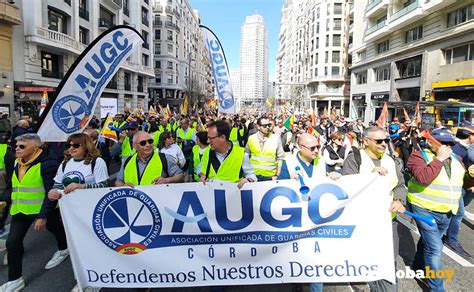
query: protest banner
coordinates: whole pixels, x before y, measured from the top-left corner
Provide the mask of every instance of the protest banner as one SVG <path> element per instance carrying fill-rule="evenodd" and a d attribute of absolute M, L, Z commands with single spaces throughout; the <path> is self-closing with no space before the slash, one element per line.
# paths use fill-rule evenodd
<path fill-rule="evenodd" d="M 135 188 L 111 188 L 75 191 L 60 200 L 61 212 L 65 227 L 76 278 L 81 287 L 172 287 L 310 282 L 356 282 L 386 279 L 394 283 L 395 277 L 391 217 L 388 211 L 391 199 L 386 178 L 374 174 L 345 176 L 335 182 L 326 178 L 305 181 L 310 190 L 307 196 L 301 196 L 298 182 L 290 180 L 248 183 L 239 191 L 234 183 L 218 182 L 144 186 Z"/>

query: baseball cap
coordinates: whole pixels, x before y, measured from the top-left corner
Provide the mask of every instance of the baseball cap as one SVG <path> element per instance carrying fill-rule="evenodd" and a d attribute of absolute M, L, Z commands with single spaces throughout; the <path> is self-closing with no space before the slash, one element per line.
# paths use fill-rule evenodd
<path fill-rule="evenodd" d="M 455 142 L 455 140 L 451 132 L 445 129 L 440 129 L 442 130 L 432 131 L 431 135 L 436 139 L 441 142 Z"/>

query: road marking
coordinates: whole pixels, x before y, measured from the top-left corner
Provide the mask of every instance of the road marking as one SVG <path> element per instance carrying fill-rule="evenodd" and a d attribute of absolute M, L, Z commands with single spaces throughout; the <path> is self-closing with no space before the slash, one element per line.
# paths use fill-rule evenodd
<path fill-rule="evenodd" d="M 443 253 L 444 253 L 459 264 L 463 266 L 464 267 L 474 267 L 474 264 L 471 263 L 451 250 L 445 246 L 443 244 Z M 397 220 L 404 225 L 409 229 L 419 236 L 421 236 L 420 235 L 416 226 L 412 224 L 405 219 L 400 216 L 397 216 Z"/>
<path fill-rule="evenodd" d="M 465 211 L 465 218 L 470 219 L 468 220 L 474 221 L 474 214 L 469 212 Z"/>

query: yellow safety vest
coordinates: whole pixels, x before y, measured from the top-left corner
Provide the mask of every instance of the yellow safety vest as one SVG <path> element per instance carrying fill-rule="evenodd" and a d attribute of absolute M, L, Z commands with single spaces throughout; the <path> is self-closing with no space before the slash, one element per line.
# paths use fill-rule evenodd
<path fill-rule="evenodd" d="M 122 143 L 121 148 L 121 156 L 122 160 L 125 159 L 135 153 L 136 151 L 135 149 L 131 147 L 130 140 L 131 139 L 127 136 Z"/>
<path fill-rule="evenodd" d="M 200 179 L 198 174 L 197 171 L 198 168 L 201 163 L 202 157 L 204 153 L 203 151 L 203 154 L 200 154 L 200 146 L 198 145 L 194 145 L 192 149 L 192 153 L 193 157 L 192 156 L 193 162 L 193 176 L 195 181 L 199 181 L 199 179 Z M 209 148 L 209 146 L 207 146 L 204 151 L 206 151 L 207 148 Z"/>
<path fill-rule="evenodd" d="M 118 121 L 114 121 L 113 124 L 115 128 L 120 128 L 124 127 L 127 123 L 126 121 L 123 121 L 119 126 Z"/>
<path fill-rule="evenodd" d="M 451 178 L 449 178 L 445 169 L 444 166 L 438 175 L 428 186 L 417 182 L 413 176 L 408 183 L 408 191 L 407 198 L 410 203 L 419 207 L 427 209 L 432 211 L 444 213 L 452 212 L 453 214 L 457 213 L 459 206 L 459 202 L 462 192 L 463 180 L 465 172 L 464 168 L 460 162 L 456 159 L 451 159 Z M 436 157 L 430 150 L 423 150 L 428 159 L 427 163 L 433 161 Z"/>
<path fill-rule="evenodd" d="M 172 128 L 170 124 L 167 124 L 166 127 L 163 127 L 161 124 L 159 127 L 159 131 L 163 132 L 166 131 L 171 132 L 172 130 Z"/>
<path fill-rule="evenodd" d="M 278 136 L 272 133 L 267 139 L 264 145 L 264 149 L 262 150 L 259 143 L 258 132 L 249 137 L 248 143 L 251 154 L 250 161 L 256 174 L 263 176 L 276 176 L 278 163 L 276 154 L 277 150 L 277 142 Z"/>
<path fill-rule="evenodd" d="M 398 184 L 398 179 L 397 172 L 394 160 L 388 155 L 384 154 L 381 160 L 381 167 L 385 168 L 388 171 L 386 175 L 387 175 L 389 179 L 390 188 L 392 191 Z M 365 150 L 361 149 L 360 151 L 361 157 L 360 174 L 367 174 L 372 173 L 376 165 L 373 162 L 372 158 L 369 157 L 365 151 Z M 396 219 L 396 212 L 392 212 L 392 219 Z M 390 194 L 392 201 L 393 199 L 393 191 Z"/>
<path fill-rule="evenodd" d="M 209 173 L 207 173 L 207 179 L 214 179 L 231 182 L 237 182 L 241 179 L 240 175 L 244 157 L 244 148 L 234 145 L 231 150 L 231 151 L 221 164 L 216 174 L 216 172 L 211 164 L 209 168 Z M 209 162 L 211 148 L 207 148 L 204 152 L 202 157 L 201 164 L 201 172 L 206 174 L 207 169 Z"/>
<path fill-rule="evenodd" d="M 162 131 L 158 129 L 158 130 L 154 132 L 152 136 L 153 140 L 153 145 L 156 147 L 159 142 L 160 135 L 164 132 Z"/>
<path fill-rule="evenodd" d="M 12 195 L 11 193 L 12 205 L 10 211 L 11 216 L 20 213 L 30 215 L 39 214 L 45 197 L 45 191 L 43 181 L 41 174 L 41 163 L 37 163 L 29 168 L 20 181 L 19 181 L 15 171 L 13 172 L 12 181 Z"/>
<path fill-rule="evenodd" d="M 184 140 L 192 140 L 192 137 L 195 132 L 195 130 L 191 128 L 189 128 L 185 136 L 184 131 L 182 128 L 178 128 L 177 132 L 176 133 L 177 138 L 180 138 Z"/>
<path fill-rule="evenodd" d="M 138 154 L 136 153 L 129 159 L 124 168 L 124 183 L 131 183 L 135 186 L 140 185 L 149 185 L 153 184 L 154 179 L 162 176 L 163 172 L 163 166 L 158 152 L 154 151 L 152 156 L 145 169 L 141 177 L 139 179 L 139 173 L 137 165 Z"/>
<path fill-rule="evenodd" d="M 229 139 L 234 145 L 239 145 L 238 134 L 238 129 L 234 127 L 231 130 L 230 134 Z"/>
<path fill-rule="evenodd" d="M 5 164 L 4 159 L 7 149 L 7 144 L 0 144 L 0 171 L 5 169 Z"/>

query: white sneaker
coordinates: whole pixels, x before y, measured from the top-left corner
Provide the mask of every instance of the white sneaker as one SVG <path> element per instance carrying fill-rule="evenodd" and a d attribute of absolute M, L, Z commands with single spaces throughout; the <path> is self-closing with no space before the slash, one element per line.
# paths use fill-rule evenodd
<path fill-rule="evenodd" d="M 12 281 L 7 282 L 0 287 L 0 292 L 16 292 L 20 291 L 25 287 L 25 283 L 23 278 L 21 276 L 19 279 Z"/>
<path fill-rule="evenodd" d="M 57 266 L 69 256 L 69 252 L 68 249 L 64 249 L 66 250 L 58 250 L 49 261 L 46 265 L 45 268 L 46 269 L 51 269 Z"/>

